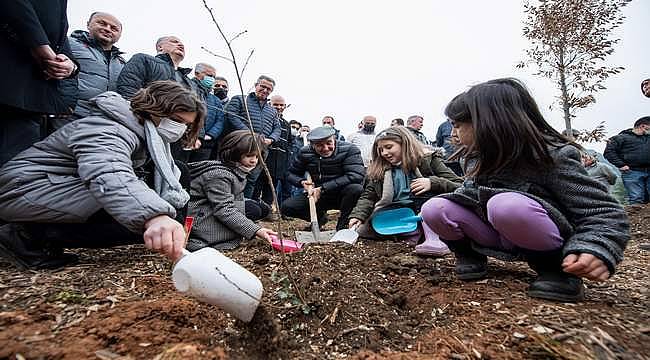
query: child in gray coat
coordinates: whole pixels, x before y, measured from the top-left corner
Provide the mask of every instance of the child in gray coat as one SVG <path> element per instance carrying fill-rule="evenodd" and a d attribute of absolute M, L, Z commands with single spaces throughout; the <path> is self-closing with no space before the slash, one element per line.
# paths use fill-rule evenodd
<path fill-rule="evenodd" d="M 239 130 L 232 132 L 223 138 L 218 153 L 218 161 L 203 161 L 188 164 L 192 178 L 190 192 L 189 215 L 194 217 L 194 225 L 187 246 L 187 250 L 194 251 L 209 246 L 219 250 L 223 250 L 237 248 L 243 239 L 252 239 L 255 235 L 270 242 L 270 235 L 277 235 L 274 231 L 260 226 L 253 221 L 265 216 L 264 212 L 268 213 L 269 207 L 262 202 L 244 198 L 243 191 L 245 186 L 248 173 L 257 167 L 258 161 L 255 141 L 262 144 L 260 140 L 253 137 L 249 130 Z M 257 213 L 254 219 L 248 218 L 246 213 Z"/>

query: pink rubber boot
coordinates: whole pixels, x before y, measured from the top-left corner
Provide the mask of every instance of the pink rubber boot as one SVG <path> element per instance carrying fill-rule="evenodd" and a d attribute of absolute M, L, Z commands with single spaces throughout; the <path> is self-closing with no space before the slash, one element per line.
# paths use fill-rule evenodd
<path fill-rule="evenodd" d="M 421 223 L 424 231 L 425 240 L 422 244 L 415 246 L 415 250 L 416 254 L 420 255 L 429 256 L 444 256 L 450 253 L 450 251 L 446 245 L 442 242 L 437 234 L 424 222 Z"/>

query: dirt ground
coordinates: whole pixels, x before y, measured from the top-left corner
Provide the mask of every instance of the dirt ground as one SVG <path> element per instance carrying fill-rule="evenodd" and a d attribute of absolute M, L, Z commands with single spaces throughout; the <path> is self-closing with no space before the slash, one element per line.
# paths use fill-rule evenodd
<path fill-rule="evenodd" d="M 650 282 L 648 273 L 650 253 L 639 249 L 637 244 L 650 241 L 650 206 L 627 209 L 632 222 L 632 239 L 626 251 L 626 257 L 613 279 L 604 283 L 587 282 L 587 300 L 579 304 L 554 303 L 526 298 L 525 288 L 535 275 L 522 263 L 506 263 L 490 260 L 489 277 L 485 280 L 467 283 L 456 280 L 453 274 L 453 256 L 434 258 L 414 256 L 412 247 L 401 243 L 360 241 L 355 245 L 308 245 L 302 252 L 287 254 L 284 266 L 283 257 L 261 241 L 253 241 L 227 254 L 261 278 L 265 288 L 263 302 L 251 324 L 243 324 L 213 306 L 202 304 L 175 291 L 171 282 L 171 263 L 139 246 L 100 250 L 79 250 L 81 264 L 58 271 L 19 271 L 7 264 L 0 266 L 0 358 L 45 359 L 433 359 L 650 359 Z M 289 227 L 303 227 L 307 223 L 295 221 Z M 300 296 L 308 305 L 301 305 Z"/>

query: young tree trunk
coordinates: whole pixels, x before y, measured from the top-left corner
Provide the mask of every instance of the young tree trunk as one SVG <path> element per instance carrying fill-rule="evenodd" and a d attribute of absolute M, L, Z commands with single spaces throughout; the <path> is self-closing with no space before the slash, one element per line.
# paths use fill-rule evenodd
<path fill-rule="evenodd" d="M 558 69 L 560 80 L 559 78 L 559 83 L 561 91 L 561 102 L 563 110 L 566 130 L 567 136 L 569 139 L 574 140 L 573 133 L 571 125 L 571 121 L 569 99 L 568 91 L 566 82 L 566 78 L 564 62 L 564 54 L 562 50 L 560 53 L 560 63 Z"/>

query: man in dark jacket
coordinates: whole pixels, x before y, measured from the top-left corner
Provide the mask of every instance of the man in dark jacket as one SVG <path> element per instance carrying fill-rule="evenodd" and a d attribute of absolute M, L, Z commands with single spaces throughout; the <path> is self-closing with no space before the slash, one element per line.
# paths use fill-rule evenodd
<path fill-rule="evenodd" d="M 362 182 L 365 176 L 365 169 L 360 151 L 357 147 L 350 143 L 336 141 L 334 128 L 329 127 L 320 127 L 311 131 L 307 137 L 311 145 L 303 147 L 289 169 L 288 180 L 295 185 L 301 187 L 314 196 L 320 225 L 324 225 L 326 221 L 326 211 L 332 209 L 340 210 L 340 215 L 336 229 L 340 230 L 347 227 L 349 216 L 363 190 Z M 282 206 L 282 213 L 289 217 L 296 217 L 308 221 L 310 219 L 308 198 L 306 193 L 291 198 L 285 201 Z M 306 171 L 311 175 L 312 183 L 308 182 L 305 176 Z M 313 189 L 309 188 L 313 185 Z"/>
<path fill-rule="evenodd" d="M 184 46 L 181 40 L 174 36 L 166 36 L 158 39 L 156 43 L 156 47 L 157 55 L 154 57 L 150 55 L 141 53 L 135 54 L 126 64 L 120 74 L 117 81 L 117 92 L 126 99 L 128 100 L 140 89 L 154 81 L 163 80 L 168 80 L 175 81 L 181 84 L 186 88 L 194 90 L 198 93 L 197 88 L 187 76 L 193 70 L 190 68 L 184 68 L 179 66 L 185 56 Z"/>
<path fill-rule="evenodd" d="M 283 118 L 283 112 L 286 108 L 286 103 L 284 98 L 279 95 L 275 95 L 270 98 L 271 105 L 275 108 L 278 114 L 281 128 L 281 134 L 278 140 L 271 144 L 266 162 L 273 182 L 273 186 L 277 189 L 279 183 L 281 191 L 277 193 L 278 203 L 281 205 L 283 201 L 291 196 L 291 187 L 287 180 L 287 171 L 293 144 L 294 137 L 291 133 L 291 128 L 288 121 Z M 266 177 L 262 174 L 262 178 L 257 182 L 256 193 L 261 191 L 262 200 L 268 204 L 272 203 L 272 193 Z"/>
<path fill-rule="evenodd" d="M 178 82 L 186 88 L 192 90 L 205 102 L 208 91 L 200 87 L 198 83 L 193 81 L 187 76 L 193 69 L 179 66 L 185 56 L 184 43 L 176 36 L 165 36 L 158 39 L 156 43 L 156 49 L 158 54 L 154 57 L 150 55 L 140 53 L 136 54 L 126 63 L 117 80 L 117 93 L 128 100 L 139 90 L 147 86 L 153 81 L 168 80 Z M 177 142 L 172 145 L 172 154 L 174 158 L 183 162 L 189 162 L 190 153 Z M 187 150 L 193 150 L 200 148 L 201 143 L 199 139 L 193 146 Z"/>
<path fill-rule="evenodd" d="M 47 131 L 47 114 L 57 114 L 70 113 L 76 104 L 76 83 L 72 83 L 70 91 L 63 90 L 71 84 L 62 83 L 62 79 L 75 77 L 78 72 L 78 65 L 71 60 L 72 56 L 66 36 L 68 25 L 66 13 L 67 0 L 45 1 L 24 0 L 20 1 L 0 1 L 0 80 L 0 166 L 45 136 Z"/>
<path fill-rule="evenodd" d="M 249 94 L 245 99 L 240 95 L 233 96 L 225 107 L 225 120 L 228 127 L 224 132 L 224 135 L 234 130 L 244 130 L 249 128 L 247 113 L 250 115 L 253 131 L 263 137 L 265 145 L 269 146 L 274 142 L 278 141 L 281 133 L 281 128 L 277 112 L 268 102 L 268 97 L 273 90 L 276 82 L 271 78 L 262 74 L 257 80 L 255 84 L 255 91 Z M 249 173 L 246 186 L 244 192 L 245 198 L 251 198 L 258 179 L 261 173 L 261 168 L 259 167 Z"/>
<path fill-rule="evenodd" d="M 75 118 L 81 118 L 90 115 L 90 99 L 106 91 L 115 91 L 118 77 L 125 63 L 122 53 L 114 44 L 121 38 L 122 24 L 116 17 L 107 13 L 95 12 L 90 15 L 87 25 L 88 31 L 76 30 L 70 36 L 69 40 L 72 53 L 80 65 L 79 82 L 79 100 L 74 112 Z"/>
<path fill-rule="evenodd" d="M 625 130 L 613 137 L 609 139 L 604 153 L 604 157 L 621 171 L 623 182 L 628 194 L 628 200 L 630 204 L 637 204 L 648 203 L 648 199 L 650 192 L 650 116 L 639 118 L 634 124 L 634 128 Z"/>

